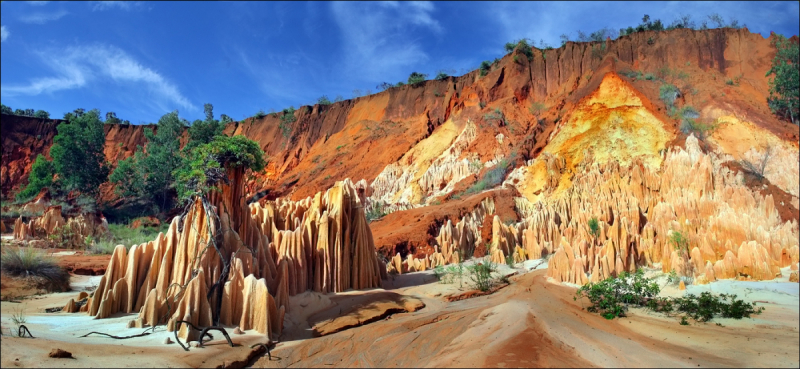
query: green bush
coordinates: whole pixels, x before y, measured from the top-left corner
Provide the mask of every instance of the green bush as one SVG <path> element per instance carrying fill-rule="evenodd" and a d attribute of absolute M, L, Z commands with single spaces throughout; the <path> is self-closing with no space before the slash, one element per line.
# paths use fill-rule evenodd
<path fill-rule="evenodd" d="M 483 61 L 480 66 L 480 75 L 481 77 L 486 75 L 490 71 L 491 65 L 492 64 L 488 61 Z"/>
<path fill-rule="evenodd" d="M 416 72 L 412 72 L 408 78 L 407 83 L 407 84 L 411 85 L 415 85 L 420 84 L 426 80 L 428 74 L 424 74 Z"/>
<path fill-rule="evenodd" d="M 69 284 L 70 276 L 68 272 L 57 264 L 52 257 L 47 256 L 41 251 L 30 247 L 22 248 L 4 247 L 0 259 L 2 272 L 14 277 L 30 278 L 37 288 L 44 289 L 50 292 L 61 292 L 69 290 Z"/>
<path fill-rule="evenodd" d="M 384 204 L 380 202 L 374 202 L 372 207 L 366 212 L 366 218 L 369 224 L 370 223 L 375 220 L 377 220 L 387 215 Z"/>
<path fill-rule="evenodd" d="M 317 99 L 317 104 L 322 105 L 328 105 L 332 104 L 332 103 L 327 96 L 328 95 L 324 95 Z"/>
<path fill-rule="evenodd" d="M 16 195 L 16 200 L 21 203 L 27 202 L 34 198 L 43 188 L 50 188 L 53 184 L 53 177 L 54 171 L 52 163 L 46 159 L 43 155 L 39 154 L 33 164 L 28 179 L 28 185 Z"/>
<path fill-rule="evenodd" d="M 438 72 L 435 78 L 435 79 L 440 81 L 442 80 L 446 80 L 449 76 L 447 73 L 443 72 Z"/>
<path fill-rule="evenodd" d="M 283 114 L 281 117 L 279 126 L 282 136 L 289 139 L 291 132 L 291 124 L 296 121 L 295 112 L 296 110 L 291 106 L 288 108 L 283 110 Z"/>
<path fill-rule="evenodd" d="M 736 299 L 736 295 L 714 295 L 709 292 L 702 292 L 700 296 L 689 294 L 683 297 L 673 298 L 656 297 L 660 291 L 658 284 L 652 279 L 644 277 L 644 272 L 640 269 L 632 274 L 624 272 L 618 277 L 613 276 L 597 283 L 590 283 L 581 287 L 576 293 L 575 299 L 584 297 L 589 299 L 591 304 L 586 311 L 599 313 L 607 319 L 625 316 L 625 312 L 630 306 L 645 307 L 655 311 L 665 313 L 669 316 L 682 315 L 680 325 L 688 325 L 687 317 L 700 322 L 706 322 L 717 316 L 728 318 L 740 319 L 761 313 L 765 309 L 756 307 L 756 303 L 749 303 Z"/>
<path fill-rule="evenodd" d="M 475 288 L 481 291 L 488 291 L 492 287 L 494 280 L 490 274 L 496 270 L 495 266 L 487 257 L 486 259 L 468 267 L 467 268 L 470 274 L 470 278 Z"/>
<path fill-rule="evenodd" d="M 595 217 L 591 217 L 593 218 L 589 219 L 588 224 L 590 230 L 590 234 L 596 239 L 600 234 L 600 227 L 598 219 Z"/>
<path fill-rule="evenodd" d="M 505 177 L 510 165 L 510 161 L 503 159 L 493 168 L 487 171 L 483 177 L 464 192 L 465 195 L 468 195 L 481 192 L 487 189 L 493 188 L 501 183 Z"/>
<path fill-rule="evenodd" d="M 800 113 L 800 71 L 797 69 L 800 64 L 800 53 L 798 43 L 787 40 L 784 36 L 776 34 L 772 42 L 776 50 L 776 54 L 772 62 L 771 67 L 766 76 L 775 76 L 769 80 L 770 91 L 770 95 L 768 99 L 768 104 L 772 112 L 776 114 L 784 119 L 788 118 L 793 124 L 800 124 L 798 117 Z"/>

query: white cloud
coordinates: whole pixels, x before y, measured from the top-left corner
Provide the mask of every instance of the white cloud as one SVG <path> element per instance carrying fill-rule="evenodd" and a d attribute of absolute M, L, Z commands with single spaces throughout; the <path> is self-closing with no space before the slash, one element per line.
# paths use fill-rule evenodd
<path fill-rule="evenodd" d="M 49 21 L 57 20 L 68 14 L 68 12 L 64 10 L 61 10 L 56 12 L 50 13 L 40 13 L 40 12 L 28 14 L 20 17 L 19 20 L 25 23 L 39 24 L 43 24 Z"/>
<path fill-rule="evenodd" d="M 116 8 L 124 10 L 130 10 L 135 6 L 139 6 L 141 2 L 119 1 L 94 1 L 92 9 L 94 11 L 101 11 Z"/>
<path fill-rule="evenodd" d="M 41 6 L 45 5 L 50 1 L 27 1 L 28 4 L 34 6 Z"/>
<path fill-rule="evenodd" d="M 9 37 L 10 33 L 6 27 L 7 26 L 0 26 L 0 42 L 3 42 Z"/>
<path fill-rule="evenodd" d="M 181 94 L 177 87 L 156 72 L 142 65 L 123 51 L 115 47 L 95 46 L 85 46 L 83 47 L 71 47 L 64 50 L 49 50 L 38 53 L 41 60 L 58 74 L 55 76 L 32 79 L 27 85 L 2 85 L 0 89 L 2 94 L 11 97 L 21 95 L 35 95 L 85 87 L 91 82 L 97 80 L 110 80 L 118 83 L 123 82 L 144 84 L 148 90 L 162 99 L 190 110 L 196 110 L 193 104 Z M 60 55 L 60 58 L 52 58 L 52 55 Z"/>
<path fill-rule="evenodd" d="M 365 80 L 375 81 L 386 77 L 386 72 L 400 70 L 404 67 L 418 65 L 427 61 L 428 57 L 417 40 L 410 39 L 409 32 L 414 25 L 439 33 L 442 29 L 438 22 L 432 18 L 433 4 L 429 2 L 384 2 L 380 3 L 358 2 L 333 2 L 331 6 L 334 19 L 342 33 L 345 56 L 344 63 L 354 77 Z"/>

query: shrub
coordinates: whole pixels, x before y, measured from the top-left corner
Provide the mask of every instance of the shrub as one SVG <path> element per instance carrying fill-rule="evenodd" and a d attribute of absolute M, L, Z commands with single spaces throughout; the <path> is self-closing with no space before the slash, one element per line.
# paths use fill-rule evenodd
<path fill-rule="evenodd" d="M 494 108 L 496 109 L 492 112 L 488 113 L 484 115 L 484 120 L 488 121 L 497 120 L 499 121 L 501 125 L 504 123 L 504 116 L 502 112 L 499 108 Z"/>
<path fill-rule="evenodd" d="M 503 159 L 493 168 L 487 171 L 483 177 L 464 192 L 466 195 L 482 192 L 483 190 L 492 188 L 500 184 L 504 179 L 510 163 L 507 159 Z"/>
<path fill-rule="evenodd" d="M 671 84 L 665 83 L 661 85 L 659 92 L 660 99 L 664 102 L 668 110 L 674 109 L 674 103 L 676 99 L 680 96 L 680 93 L 676 86 Z"/>
<path fill-rule="evenodd" d="M 369 224 L 370 223 L 375 220 L 377 220 L 387 215 L 384 204 L 380 202 L 374 202 L 372 207 L 366 212 L 366 218 Z"/>
<path fill-rule="evenodd" d="M 488 291 L 493 285 L 494 281 L 491 275 L 496 269 L 493 263 L 487 258 L 486 259 L 467 268 L 470 274 L 470 278 L 473 283 L 475 288 L 481 291 Z"/>
<path fill-rule="evenodd" d="M 255 119 L 260 119 L 266 116 L 266 113 L 262 110 L 264 109 L 260 109 L 254 116 Z"/>
<path fill-rule="evenodd" d="M 438 72 L 435 78 L 437 80 L 444 80 L 448 78 L 449 76 L 447 73 L 443 72 Z"/>
<path fill-rule="evenodd" d="M 588 224 L 590 230 L 590 234 L 596 239 L 600 234 L 600 228 L 598 219 L 595 217 L 591 217 L 593 218 L 589 219 Z"/>
<path fill-rule="evenodd" d="M 427 76 L 427 74 L 417 73 L 419 72 L 412 72 L 408 78 L 407 83 L 407 84 L 412 85 L 416 85 L 420 84 L 426 80 Z"/>
<path fill-rule="evenodd" d="M 281 117 L 279 126 L 282 136 L 286 138 L 290 137 L 291 131 L 291 124 L 296 121 L 295 112 L 296 110 L 291 106 L 288 108 L 283 110 L 283 114 Z"/>
<path fill-rule="evenodd" d="M 19 277 L 30 278 L 37 288 L 44 289 L 50 292 L 61 292 L 69 290 L 69 283 L 70 275 L 66 270 L 56 264 L 52 257 L 47 256 L 41 251 L 30 247 L 22 248 L 15 248 L 5 247 L 0 257 L 2 271 L 10 276 Z"/>
<path fill-rule="evenodd" d="M 28 185 L 16 195 L 16 200 L 19 202 L 27 202 L 37 195 L 43 188 L 50 188 L 53 184 L 53 177 L 54 171 L 52 163 L 46 159 L 43 155 L 39 154 L 33 164 L 28 179 Z"/>
<path fill-rule="evenodd" d="M 321 105 L 329 105 L 333 103 L 328 99 L 327 95 L 324 95 L 319 98 L 318 97 L 317 103 Z"/>
<path fill-rule="evenodd" d="M 546 107 L 543 103 L 538 101 L 534 101 L 529 108 L 529 112 L 535 117 L 538 118 L 541 113 L 545 111 Z"/>
<path fill-rule="evenodd" d="M 481 77 L 486 75 L 490 71 L 491 65 L 492 64 L 488 61 L 483 61 L 480 66 L 480 75 Z"/>

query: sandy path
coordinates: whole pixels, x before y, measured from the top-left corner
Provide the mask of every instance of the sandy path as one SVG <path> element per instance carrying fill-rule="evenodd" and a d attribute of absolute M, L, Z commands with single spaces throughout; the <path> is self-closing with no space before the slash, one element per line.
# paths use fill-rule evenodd
<path fill-rule="evenodd" d="M 254 367 L 331 366 L 341 367 L 366 366 L 391 367 L 507 367 L 556 366 L 735 367 L 797 367 L 800 350 L 798 342 L 797 315 L 798 311 L 797 294 L 786 304 L 763 304 L 768 308 L 765 313 L 752 320 L 716 319 L 711 323 L 680 326 L 677 320 L 637 309 L 630 312 L 631 318 L 610 321 L 582 310 L 581 302 L 573 301 L 574 289 L 547 282 L 543 270 L 511 278 L 513 284 L 493 295 L 445 304 L 432 302 L 430 297 L 418 295 L 429 307 L 414 313 L 396 315 L 386 320 L 315 339 L 282 343 L 273 353 L 277 357 L 271 361 L 263 358 L 255 363 Z M 790 284 L 775 283 L 770 288 L 779 290 Z"/>

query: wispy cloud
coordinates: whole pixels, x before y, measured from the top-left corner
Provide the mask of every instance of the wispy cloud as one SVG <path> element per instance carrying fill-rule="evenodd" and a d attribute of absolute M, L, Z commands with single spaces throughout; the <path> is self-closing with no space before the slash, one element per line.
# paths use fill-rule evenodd
<path fill-rule="evenodd" d="M 38 24 L 43 24 L 52 21 L 57 20 L 63 17 L 69 13 L 64 10 L 58 10 L 60 11 L 49 13 L 37 12 L 21 16 L 19 20 L 25 23 Z"/>
<path fill-rule="evenodd" d="M 26 2 L 30 5 L 37 6 L 41 6 L 45 5 L 50 1 L 28 1 Z"/>
<path fill-rule="evenodd" d="M 341 2 L 333 2 L 331 6 L 334 19 L 342 34 L 345 56 L 344 64 L 354 75 L 365 80 L 378 80 L 386 77 L 386 71 L 396 71 L 406 67 L 423 63 L 428 60 L 428 56 L 421 47 L 419 40 L 412 40 L 408 33 L 416 26 L 438 33 L 442 31 L 441 25 L 431 16 L 435 6 L 429 2 L 389 2 L 375 3 L 355 2 L 351 3 Z"/>
<path fill-rule="evenodd" d="M 6 27 L 7 26 L 0 26 L 0 42 L 3 42 L 9 37 L 10 33 Z"/>
<path fill-rule="evenodd" d="M 141 4 L 137 1 L 93 1 L 92 11 L 101 11 L 115 8 L 123 10 L 130 10 Z"/>
<path fill-rule="evenodd" d="M 64 50 L 48 50 L 37 53 L 41 61 L 56 72 L 56 76 L 37 78 L 24 85 L 7 85 L 3 84 L 0 88 L 2 94 L 10 97 L 22 95 L 35 95 L 85 87 L 89 86 L 89 82 L 96 81 L 112 81 L 118 83 L 136 83 L 145 85 L 149 92 L 171 103 L 190 110 L 196 110 L 193 104 L 181 94 L 177 87 L 158 73 L 142 65 L 126 53 L 117 47 L 96 46 L 71 47 Z M 59 58 L 52 58 L 52 55 L 59 55 Z"/>

